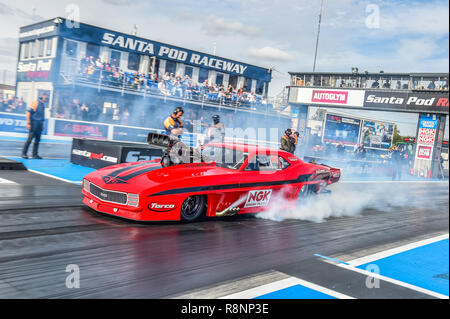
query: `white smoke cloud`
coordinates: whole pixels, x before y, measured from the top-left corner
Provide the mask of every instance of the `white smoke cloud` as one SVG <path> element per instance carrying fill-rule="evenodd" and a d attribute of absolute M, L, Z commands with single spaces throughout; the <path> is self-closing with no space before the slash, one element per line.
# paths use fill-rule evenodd
<path fill-rule="evenodd" d="M 411 188 L 406 186 L 401 182 L 393 183 L 368 184 L 354 183 L 339 183 L 329 187 L 332 192 L 313 196 L 308 200 L 297 204 L 297 207 L 290 209 L 286 209 L 285 202 L 281 197 L 277 198 L 272 202 L 270 210 L 257 214 L 256 217 L 276 221 L 282 221 L 288 219 L 293 219 L 317 222 L 322 222 L 331 217 L 356 216 L 361 215 L 366 209 L 373 209 L 388 212 L 395 209 L 411 207 L 419 208 L 430 207 L 432 203 L 421 200 L 426 194 L 419 198 L 415 198 L 411 193 Z"/>

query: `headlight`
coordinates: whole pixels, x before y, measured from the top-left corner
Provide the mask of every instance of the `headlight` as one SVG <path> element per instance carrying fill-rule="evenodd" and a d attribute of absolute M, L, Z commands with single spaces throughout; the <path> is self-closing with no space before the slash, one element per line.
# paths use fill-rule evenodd
<path fill-rule="evenodd" d="M 137 207 L 139 203 L 139 196 L 138 194 L 134 194 L 128 193 L 127 196 L 127 205 Z"/>
<path fill-rule="evenodd" d="M 90 182 L 88 180 L 84 179 L 83 180 L 83 187 L 86 192 L 90 193 Z"/>

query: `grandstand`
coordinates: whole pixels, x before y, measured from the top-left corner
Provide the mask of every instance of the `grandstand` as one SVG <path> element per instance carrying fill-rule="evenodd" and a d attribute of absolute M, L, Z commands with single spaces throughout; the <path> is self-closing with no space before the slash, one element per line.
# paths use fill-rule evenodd
<path fill-rule="evenodd" d="M 271 70 L 245 63 L 139 37 L 82 23 L 75 27 L 63 18 L 57 18 L 22 27 L 19 36 L 20 42 L 17 73 L 16 98 L 27 104 L 35 100 L 42 92 L 50 95 L 47 116 L 55 119 L 125 125 L 146 128 L 160 128 L 163 118 L 167 116 L 175 106 L 182 106 L 187 110 L 185 117 L 189 128 L 194 120 L 200 121 L 204 127 L 210 123 L 210 114 L 221 113 L 228 126 L 258 127 L 289 126 L 290 116 L 280 112 L 269 100 L 267 94 L 271 78 Z"/>

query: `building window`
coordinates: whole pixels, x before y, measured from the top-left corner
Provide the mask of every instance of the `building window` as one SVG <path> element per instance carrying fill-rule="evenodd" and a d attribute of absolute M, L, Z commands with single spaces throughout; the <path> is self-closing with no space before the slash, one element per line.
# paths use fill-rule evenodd
<path fill-rule="evenodd" d="M 202 83 L 206 80 L 208 80 L 209 72 L 209 70 L 204 68 L 200 68 L 199 71 L 199 78 L 198 83 Z"/>
<path fill-rule="evenodd" d="M 231 85 L 235 90 L 237 87 L 238 76 L 236 75 L 230 75 L 229 78 L 229 85 Z"/>
<path fill-rule="evenodd" d="M 130 70 L 137 71 L 139 70 L 140 58 L 139 54 L 133 53 L 129 53 L 128 60 L 128 69 Z"/>
<path fill-rule="evenodd" d="M 45 54 L 46 56 L 50 56 L 52 55 L 53 47 L 53 38 L 50 38 L 45 40 L 46 44 L 46 46 L 45 44 L 46 50 Z"/>
<path fill-rule="evenodd" d="M 67 56 L 74 57 L 77 55 L 77 51 L 78 43 L 74 41 L 70 41 L 66 40 L 66 44 L 65 53 Z"/>
<path fill-rule="evenodd" d="M 120 67 L 121 53 L 121 52 L 113 50 L 111 51 L 110 60 L 110 65 L 118 67 Z"/>
<path fill-rule="evenodd" d="M 86 47 L 86 55 L 87 57 L 91 57 L 91 56 L 95 59 L 99 57 L 100 47 L 101 46 L 92 43 L 88 43 Z"/>
<path fill-rule="evenodd" d="M 186 75 L 190 78 L 192 79 L 193 71 L 193 67 L 187 66 L 185 68 L 185 75 Z"/>
<path fill-rule="evenodd" d="M 260 80 L 257 80 L 256 87 L 256 92 L 254 93 L 261 95 L 263 94 L 264 90 L 264 88 L 265 82 Z"/>
<path fill-rule="evenodd" d="M 224 75 L 220 73 L 217 73 L 216 78 L 216 85 L 219 85 L 217 86 L 223 85 L 224 77 Z"/>
<path fill-rule="evenodd" d="M 37 45 L 36 41 L 32 41 L 31 43 L 30 41 L 30 58 L 34 58 L 36 57 Z"/>
<path fill-rule="evenodd" d="M 43 57 L 44 55 L 45 44 L 45 40 L 37 40 L 38 50 L 38 55 L 39 57 Z"/>
<path fill-rule="evenodd" d="M 252 79 L 248 78 L 244 78 L 244 82 L 243 89 L 245 92 L 250 92 L 251 90 Z"/>
<path fill-rule="evenodd" d="M 29 42 L 26 42 L 22 44 L 22 59 L 28 59 L 29 57 Z"/>
<path fill-rule="evenodd" d="M 170 74 L 171 73 L 175 74 L 176 72 L 176 62 L 172 61 L 166 61 L 165 73 L 166 72 Z"/>

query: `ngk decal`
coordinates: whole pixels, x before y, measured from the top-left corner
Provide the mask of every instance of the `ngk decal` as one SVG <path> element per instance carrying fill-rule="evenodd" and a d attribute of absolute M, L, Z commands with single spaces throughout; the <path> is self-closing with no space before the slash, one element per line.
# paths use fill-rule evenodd
<path fill-rule="evenodd" d="M 434 145 L 435 140 L 436 130 L 434 129 L 427 129 L 421 128 L 419 129 L 418 138 L 418 142 L 419 144 Z"/>
<path fill-rule="evenodd" d="M 166 204 L 154 203 L 150 203 L 148 206 L 149 209 L 153 211 L 160 212 L 165 212 L 173 210 L 177 207 L 176 206 L 175 204 Z"/>
<path fill-rule="evenodd" d="M 255 207 L 267 206 L 270 200 L 272 190 L 257 190 L 253 191 L 250 191 L 247 197 L 247 199 L 245 203 L 244 208 Z"/>

